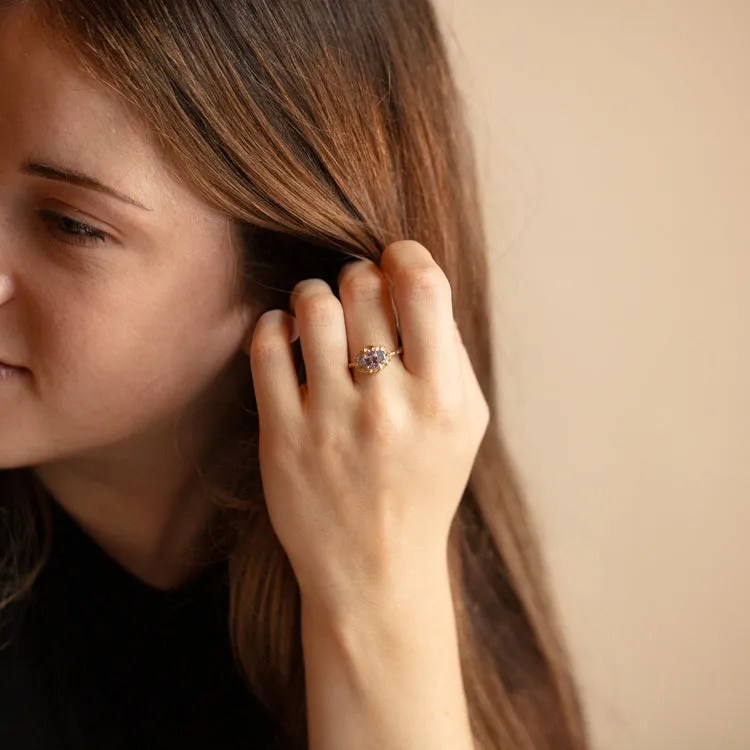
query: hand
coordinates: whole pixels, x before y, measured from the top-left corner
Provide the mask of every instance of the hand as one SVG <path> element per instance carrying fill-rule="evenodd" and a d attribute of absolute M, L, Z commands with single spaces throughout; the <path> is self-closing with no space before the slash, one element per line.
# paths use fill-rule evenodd
<path fill-rule="evenodd" d="M 270 520 L 292 566 L 303 598 L 329 609 L 390 595 L 404 577 L 413 579 L 446 569 L 448 533 L 491 416 L 453 317 L 451 288 L 448 279 L 423 244 L 402 240 L 386 247 L 379 266 L 363 259 L 346 264 L 338 277 L 341 302 L 321 279 L 305 279 L 294 288 L 291 298 L 306 370 L 306 383 L 299 386 L 289 342 L 293 318 L 279 309 L 260 316 L 249 350 L 259 416 L 261 476 Z M 372 344 L 395 350 L 398 342 L 389 279 L 392 283 L 404 351 L 377 374 L 363 374 L 346 366 L 364 346 Z"/>

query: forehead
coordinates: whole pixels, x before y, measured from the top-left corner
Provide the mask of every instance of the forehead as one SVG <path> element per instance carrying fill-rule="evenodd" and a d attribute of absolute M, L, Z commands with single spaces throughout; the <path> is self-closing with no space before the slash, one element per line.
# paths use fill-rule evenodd
<path fill-rule="evenodd" d="M 77 159 L 84 151 L 106 147 L 108 151 L 127 151 L 148 149 L 147 134 L 136 124 L 117 98 L 102 85 L 86 75 L 74 61 L 49 44 L 36 26 L 30 7 L 14 6 L 0 16 L 0 98 L 3 102 L 2 123 L 13 130 L 14 136 L 37 146 L 48 143 Z"/>
<path fill-rule="evenodd" d="M 149 131 L 109 88 L 89 75 L 74 58 L 49 41 L 43 34 L 29 5 L 21 4 L 0 10 L 0 126 L 0 167 L 15 169 L 21 161 L 33 157 L 67 165 L 94 175 L 151 206 L 177 201 L 194 209 L 202 204 L 172 173 L 160 153 Z"/>

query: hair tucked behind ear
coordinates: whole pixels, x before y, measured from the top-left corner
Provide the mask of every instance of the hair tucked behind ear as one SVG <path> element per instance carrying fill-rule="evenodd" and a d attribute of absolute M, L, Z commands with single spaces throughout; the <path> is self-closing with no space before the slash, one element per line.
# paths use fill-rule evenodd
<path fill-rule="evenodd" d="M 259 314 L 274 307 L 288 308 L 288 295 L 298 280 L 317 275 L 336 289 L 337 270 L 352 256 L 376 260 L 388 243 L 411 238 L 427 246 L 452 283 L 455 316 L 493 416 L 453 524 L 449 552 L 464 674 L 477 750 L 583 750 L 587 745 L 576 689 L 545 582 L 544 569 L 516 473 L 502 436 L 493 363 L 486 241 L 475 173 L 473 145 L 434 9 L 424 0 L 31 0 L 55 44 L 67 43 L 70 55 L 126 102 L 151 130 L 176 172 L 210 203 L 234 218 L 237 253 L 236 295 L 253 300 Z M 299 624 L 299 592 L 288 561 L 275 536 L 264 505 L 258 465 L 258 421 L 248 367 L 248 385 L 238 397 L 225 440 L 197 471 L 216 506 L 214 537 L 230 560 L 231 600 L 229 623 L 237 657 L 249 685 L 286 729 L 285 745 L 296 750 L 306 747 L 305 698 Z M 2 557 L 5 597 L 19 596 L 32 585 L 43 548 L 31 531 L 32 486 L 14 469 L 0 473 L 0 517 L 16 548 L 33 552 Z M 296 357 L 301 383 L 305 369 L 297 346 Z"/>

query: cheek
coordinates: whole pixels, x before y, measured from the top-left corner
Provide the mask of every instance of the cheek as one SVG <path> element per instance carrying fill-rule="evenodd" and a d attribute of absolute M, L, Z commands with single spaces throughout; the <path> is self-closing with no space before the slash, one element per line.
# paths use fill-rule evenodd
<path fill-rule="evenodd" d="M 171 420 L 208 390 L 243 344 L 245 323 L 227 310 L 228 286 L 224 277 L 211 265 L 155 268 L 128 274 L 109 273 L 99 281 L 62 275 L 55 279 L 35 277 L 37 284 L 26 286 L 28 304 L 23 328 L 27 333 L 28 367 L 33 371 L 28 386 L 18 390 L 10 420 L 0 425 L 0 466 L 37 463 L 125 441 Z"/>
<path fill-rule="evenodd" d="M 231 341 L 222 342 L 220 334 L 201 323 L 201 315 L 180 314 L 172 303 L 159 307 L 151 305 L 132 308 L 127 316 L 114 311 L 94 316 L 87 311 L 69 312 L 65 318 L 57 317 L 53 335 L 39 347 L 43 354 L 38 375 L 42 405 L 50 419 L 72 436 L 86 436 L 93 441 L 104 442 L 136 433 L 170 417 L 198 398 L 220 373 L 223 367 L 235 351 Z"/>

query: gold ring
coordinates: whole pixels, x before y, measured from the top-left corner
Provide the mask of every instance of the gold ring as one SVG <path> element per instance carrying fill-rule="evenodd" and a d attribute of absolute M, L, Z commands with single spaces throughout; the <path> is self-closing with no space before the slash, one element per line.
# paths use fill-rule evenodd
<path fill-rule="evenodd" d="M 384 369 L 390 362 L 392 356 L 403 353 L 403 345 L 396 350 L 390 351 L 383 346 L 369 345 L 363 348 L 355 357 L 355 361 L 348 364 L 348 368 L 356 368 L 358 372 L 369 375 L 377 373 Z"/>

